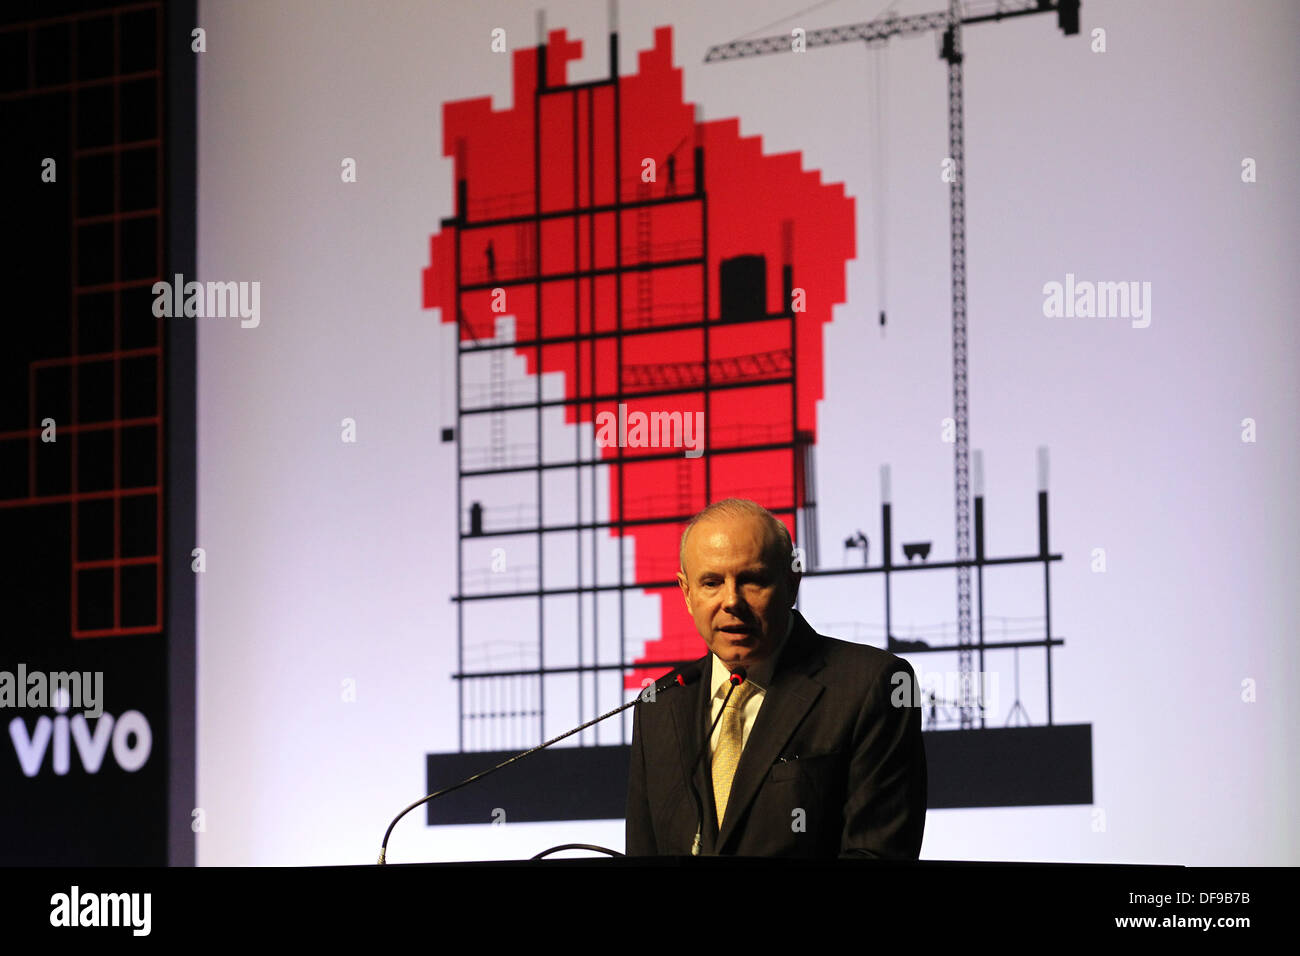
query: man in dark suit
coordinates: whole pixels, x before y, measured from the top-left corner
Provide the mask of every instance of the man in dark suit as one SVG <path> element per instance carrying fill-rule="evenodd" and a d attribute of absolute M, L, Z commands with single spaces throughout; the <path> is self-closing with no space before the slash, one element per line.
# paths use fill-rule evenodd
<path fill-rule="evenodd" d="M 752 501 L 731 498 L 708 506 L 683 533 L 678 580 L 687 608 L 710 652 L 698 663 L 699 682 L 636 705 L 626 817 L 626 851 L 629 856 L 707 854 L 820 858 L 857 856 L 887 859 L 917 859 L 923 837 L 927 783 L 920 708 L 914 704 L 915 676 L 909 664 L 886 651 L 818 635 L 792 607 L 801 576 L 793 569 L 791 540 L 783 523 Z M 724 710 L 723 701 L 737 669 L 745 674 Z M 717 725 L 705 748 L 705 734 L 717 718 Z"/>

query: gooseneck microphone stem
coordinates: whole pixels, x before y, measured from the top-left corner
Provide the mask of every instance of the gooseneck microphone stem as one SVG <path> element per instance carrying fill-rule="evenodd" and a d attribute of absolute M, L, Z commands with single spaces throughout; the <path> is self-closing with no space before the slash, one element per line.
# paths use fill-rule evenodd
<path fill-rule="evenodd" d="M 691 765 L 692 769 L 692 781 L 695 767 L 699 765 L 705 751 L 733 693 L 738 686 L 745 681 L 748 672 L 742 667 L 738 667 L 729 677 L 729 687 L 717 716 L 713 720 L 699 752 Z M 700 793 L 692 783 L 691 790 L 697 810 L 697 830 L 692 844 L 691 855 L 698 856 L 701 848 L 703 819 L 704 813 Z"/>
<path fill-rule="evenodd" d="M 389 839 L 395 826 L 406 814 L 436 798 L 459 789 L 551 745 L 631 707 L 645 699 L 645 690 L 632 700 L 530 749 L 515 755 L 497 765 L 424 797 L 403 809 L 390 823 L 385 833 L 377 863 L 383 866 L 386 862 L 386 852 Z M 655 696 L 676 686 L 687 686 L 699 678 L 699 668 L 692 666 L 666 675 L 653 685 Z"/>

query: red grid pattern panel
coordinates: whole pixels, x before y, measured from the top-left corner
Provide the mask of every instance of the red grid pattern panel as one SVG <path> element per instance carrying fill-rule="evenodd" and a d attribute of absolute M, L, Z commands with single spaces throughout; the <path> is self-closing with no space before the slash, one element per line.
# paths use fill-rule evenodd
<path fill-rule="evenodd" d="M 8 101 L 67 94 L 70 104 L 69 155 L 57 157 L 60 185 L 70 193 L 70 348 L 68 354 L 41 357 L 29 362 L 25 427 L 0 433 L 8 462 L 26 458 L 26 494 L 0 494 L 0 509 L 67 505 L 70 509 L 71 634 L 78 638 L 160 633 L 163 619 L 163 326 L 151 309 L 151 287 L 163 270 L 162 121 L 163 116 L 161 11 L 158 3 L 141 4 L 41 21 L 3 29 L 10 44 L 25 33 L 28 52 L 27 87 L 0 93 Z"/>

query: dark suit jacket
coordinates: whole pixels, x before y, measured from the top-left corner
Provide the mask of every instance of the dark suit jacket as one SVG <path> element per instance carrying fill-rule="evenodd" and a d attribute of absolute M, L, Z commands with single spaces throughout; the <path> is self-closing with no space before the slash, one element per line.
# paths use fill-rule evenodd
<path fill-rule="evenodd" d="M 687 688 L 673 688 L 636 705 L 626 815 L 626 851 L 629 856 L 689 855 L 698 823 L 693 786 L 704 808 L 701 853 L 754 856 L 817 857 L 856 856 L 891 859 L 917 859 L 922 841 L 927 797 L 927 772 L 921 732 L 921 707 L 912 706 L 915 675 L 907 662 L 883 650 L 818 635 L 795 610 L 794 624 L 740 758 L 722 827 L 718 832 L 707 753 L 694 768 L 690 766 L 704 743 L 709 721 L 711 654 L 704 655 L 701 681 Z M 892 707 L 891 697 L 903 696 L 890 677 L 906 672 L 906 706 Z"/>

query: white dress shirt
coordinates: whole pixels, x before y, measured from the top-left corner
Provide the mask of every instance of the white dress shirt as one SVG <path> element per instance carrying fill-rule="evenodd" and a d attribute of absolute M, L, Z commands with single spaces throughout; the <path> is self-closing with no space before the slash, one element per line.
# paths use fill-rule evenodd
<path fill-rule="evenodd" d="M 785 634 L 768 661 L 756 666 L 747 674 L 746 681 L 754 686 L 754 691 L 744 705 L 742 712 L 742 752 L 764 700 L 766 687 L 775 669 L 775 665 L 792 631 L 793 625 L 793 613 L 788 618 Z M 711 724 L 717 719 L 728 691 L 730 671 L 715 653 L 712 657 L 711 683 L 713 687 L 712 704 L 709 719 Z M 710 758 L 716 749 L 721 730 L 721 721 L 717 722 L 710 740 Z"/>

